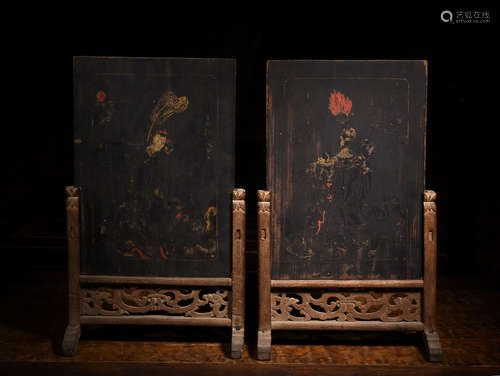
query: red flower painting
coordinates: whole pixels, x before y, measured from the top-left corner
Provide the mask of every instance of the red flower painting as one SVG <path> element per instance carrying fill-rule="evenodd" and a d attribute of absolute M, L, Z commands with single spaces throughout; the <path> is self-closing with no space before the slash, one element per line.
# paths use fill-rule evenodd
<path fill-rule="evenodd" d="M 99 91 L 96 95 L 96 97 L 97 101 L 101 103 L 105 101 L 107 97 L 106 93 L 103 91 Z"/>
<path fill-rule="evenodd" d="M 352 107 L 352 101 L 348 97 L 341 93 L 334 90 L 331 94 L 329 100 L 329 109 L 331 113 L 335 116 L 342 113 L 347 116 L 350 114 Z"/>

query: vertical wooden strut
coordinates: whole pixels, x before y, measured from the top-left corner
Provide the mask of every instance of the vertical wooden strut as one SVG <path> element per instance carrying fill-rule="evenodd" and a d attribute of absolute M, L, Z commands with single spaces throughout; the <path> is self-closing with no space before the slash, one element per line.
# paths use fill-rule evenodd
<path fill-rule="evenodd" d="M 438 334 L 436 330 L 436 288 L 437 266 L 437 236 L 436 205 L 435 201 L 437 196 L 435 192 L 427 189 L 424 193 L 424 201 L 423 205 L 424 213 L 424 224 L 423 228 L 424 238 L 424 308 L 423 312 L 424 330 L 424 337 L 429 361 L 442 361 L 442 351 Z"/>
<path fill-rule="evenodd" d="M 64 355 L 71 356 L 75 353 L 80 336 L 80 286 L 79 282 L 80 272 L 80 231 L 79 208 L 79 187 L 68 186 L 66 189 L 67 196 L 66 201 L 67 225 L 68 251 L 68 280 L 69 304 L 68 308 L 69 318 L 62 345 L 62 351 Z"/>
<path fill-rule="evenodd" d="M 258 332 L 257 355 L 257 359 L 262 360 L 269 360 L 271 351 L 271 269 L 270 238 L 270 191 L 258 190 L 258 244 L 259 276 L 258 280 L 259 298 L 259 317 Z"/>
<path fill-rule="evenodd" d="M 232 233 L 233 237 L 232 246 L 232 294 L 231 309 L 232 331 L 231 352 L 230 356 L 233 358 L 241 358 L 244 339 L 245 290 L 245 241 L 246 237 L 245 232 L 246 207 L 245 200 L 245 189 L 233 189 L 233 218 Z"/>

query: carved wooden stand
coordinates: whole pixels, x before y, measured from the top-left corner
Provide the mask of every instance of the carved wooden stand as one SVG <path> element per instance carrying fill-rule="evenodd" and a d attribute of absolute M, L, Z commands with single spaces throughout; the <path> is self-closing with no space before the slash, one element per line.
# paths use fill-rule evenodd
<path fill-rule="evenodd" d="M 436 288 L 437 266 L 437 225 L 436 214 L 437 210 L 435 201 L 437 196 L 434 191 L 428 190 L 424 192 L 424 224 L 423 228 L 424 240 L 424 313 L 423 317 L 424 327 L 424 336 L 428 357 L 430 361 L 442 361 L 442 351 L 438 334 L 436 330 Z"/>
<path fill-rule="evenodd" d="M 257 354 L 258 360 L 269 360 L 271 351 L 271 330 L 372 330 L 376 331 L 395 330 L 423 331 L 429 361 L 442 361 L 442 352 L 436 328 L 436 234 L 436 194 L 432 191 L 424 191 L 424 280 L 271 280 L 270 219 L 270 191 L 258 191 L 259 308 L 259 324 Z"/>
<path fill-rule="evenodd" d="M 76 187 L 66 187 L 67 200 L 66 198 L 67 226 L 68 250 L 68 291 L 69 295 L 68 304 L 68 310 L 69 318 L 63 341 L 62 348 L 63 354 L 70 356 L 74 354 L 78 343 L 81 331 L 80 326 L 80 284 L 79 280 L 80 270 L 80 229 L 79 206 L 79 189 Z"/>
<path fill-rule="evenodd" d="M 63 355 L 72 356 L 76 351 L 81 331 L 80 324 L 119 324 L 221 326 L 232 327 L 231 358 L 240 358 L 244 341 L 245 259 L 245 222 L 246 210 L 244 189 L 233 190 L 232 267 L 232 278 L 186 278 L 164 277 L 132 277 L 85 275 L 80 275 L 80 234 L 79 191 L 78 187 L 67 187 L 66 210 L 67 214 L 68 253 L 69 309 L 69 319 L 62 345 Z"/>

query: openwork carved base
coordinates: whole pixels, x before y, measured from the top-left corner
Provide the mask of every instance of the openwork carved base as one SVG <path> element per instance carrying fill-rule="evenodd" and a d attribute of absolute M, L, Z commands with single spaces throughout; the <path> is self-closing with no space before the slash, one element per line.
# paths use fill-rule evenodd
<path fill-rule="evenodd" d="M 80 309 L 81 315 L 98 315 L 115 316 L 137 314 L 150 314 L 158 313 L 175 316 L 214 318 L 229 318 L 228 301 L 229 291 L 222 289 L 165 289 L 161 288 L 149 289 L 130 287 L 122 288 L 116 287 L 103 287 L 91 288 L 87 287 L 81 289 L 81 300 Z"/>
<path fill-rule="evenodd" d="M 273 321 L 299 321 L 322 320 L 349 321 L 362 321 L 369 320 L 390 322 L 405 321 L 421 321 L 421 294 L 417 292 L 330 292 L 326 293 L 294 292 L 273 292 L 271 296 L 271 312 Z"/>

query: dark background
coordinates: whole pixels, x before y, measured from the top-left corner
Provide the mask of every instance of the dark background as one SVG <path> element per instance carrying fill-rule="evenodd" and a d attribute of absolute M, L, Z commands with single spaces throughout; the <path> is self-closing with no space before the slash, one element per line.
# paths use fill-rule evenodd
<path fill-rule="evenodd" d="M 438 264 L 440 273 L 479 276 L 483 281 L 498 282 L 500 273 L 499 240 L 499 197 L 497 193 L 498 155 L 497 90 L 493 81 L 499 72 L 494 54 L 498 44 L 493 36 L 497 15 L 493 9 L 474 6 L 449 10 L 490 10 L 490 24 L 445 24 L 440 19 L 441 8 L 344 11 L 317 7 L 298 10 L 294 17 L 260 8 L 260 14 L 246 23 L 233 24 L 236 15 L 250 11 L 242 6 L 218 17 L 207 15 L 196 18 L 155 10 L 126 15 L 116 12 L 102 14 L 97 10 L 75 10 L 65 15 L 46 18 L 33 16 L 10 31 L 3 60 L 10 68 L 4 70 L 5 94 L 3 113 L 1 163 L 7 193 L 3 196 L 1 209 L 2 257 L 0 272 L 7 279 L 16 279 L 31 271 L 66 270 L 64 187 L 73 183 L 72 106 L 72 58 L 79 55 L 118 56 L 226 57 L 237 59 L 236 186 L 246 188 L 249 208 L 248 226 L 253 226 L 257 190 L 265 187 L 265 104 L 266 59 L 427 59 L 429 68 L 427 160 L 426 186 L 438 193 Z M 255 254 L 254 240 L 249 239 L 250 254 Z M 256 270 L 250 256 L 249 271 Z"/>

